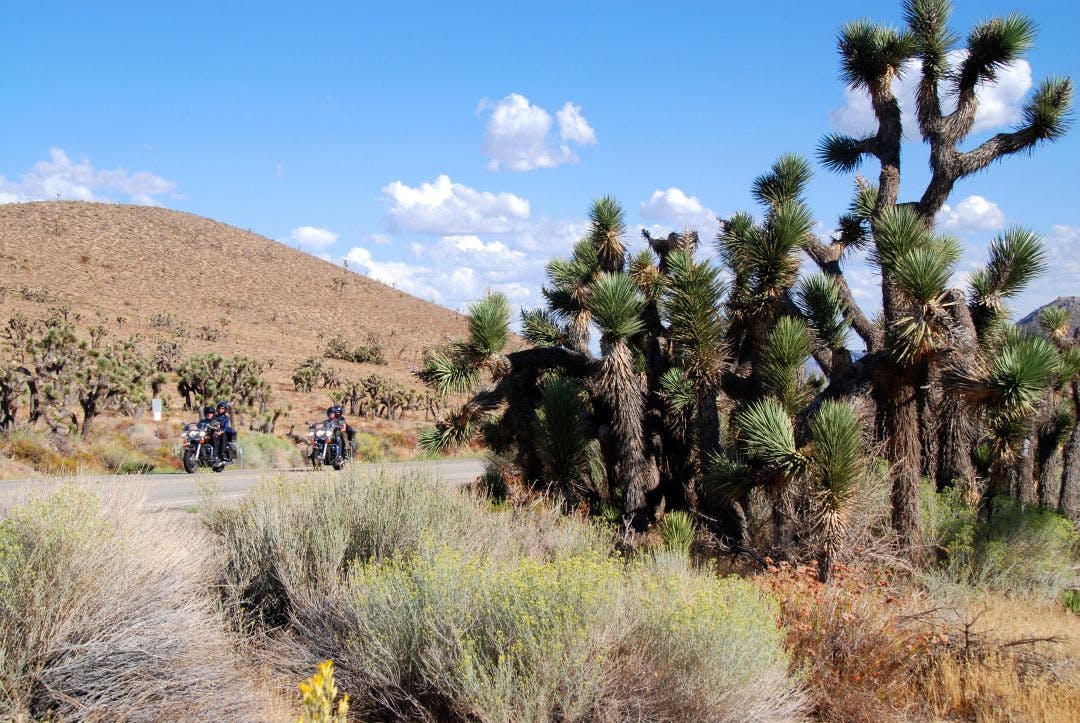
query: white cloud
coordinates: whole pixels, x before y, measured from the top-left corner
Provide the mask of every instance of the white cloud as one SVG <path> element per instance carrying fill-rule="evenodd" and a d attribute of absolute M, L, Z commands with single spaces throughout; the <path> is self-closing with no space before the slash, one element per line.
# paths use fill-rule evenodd
<path fill-rule="evenodd" d="M 972 231 L 986 231 L 1000 229 L 1005 225 L 1005 215 L 997 204 L 979 195 L 971 195 L 961 200 L 954 208 L 947 204 L 943 206 L 935 218 L 938 230 L 959 232 Z"/>
<path fill-rule="evenodd" d="M 389 212 L 394 229 L 442 235 L 480 233 L 500 233 L 509 231 L 530 215 L 529 201 L 510 193 L 494 193 L 475 190 L 459 183 L 454 183 L 444 173 L 431 183 L 425 182 L 414 188 L 396 180 L 382 189 L 390 205 Z"/>
<path fill-rule="evenodd" d="M 575 143 L 579 145 L 594 145 L 597 141 L 595 132 L 581 113 L 581 107 L 568 101 L 556 114 L 560 132 L 560 137 L 563 141 Z"/>
<path fill-rule="evenodd" d="M 159 195 L 168 194 L 176 198 L 177 183 L 145 171 L 132 172 L 122 167 L 107 170 L 94 168 L 87 157 L 74 163 L 63 149 L 52 147 L 49 152 L 49 159 L 38 162 L 17 181 L 9 181 L 0 175 L 0 203 L 7 203 L 36 200 L 51 200 L 114 201 L 113 193 L 120 193 L 128 202 L 143 205 L 160 205 Z"/>
<path fill-rule="evenodd" d="M 717 225 L 716 214 L 704 206 L 696 196 L 689 196 L 678 187 L 671 187 L 665 190 L 655 190 L 649 199 L 640 205 L 640 214 L 643 219 L 667 222 L 674 225 L 678 231 L 688 228 L 697 230 L 703 238 L 715 233 Z"/>
<path fill-rule="evenodd" d="M 571 144 L 579 146 L 596 144 L 596 134 L 582 114 L 580 106 L 567 102 L 556 114 L 559 127 L 558 143 L 552 131 L 553 121 L 550 113 L 541 107 L 533 104 L 524 95 L 512 93 L 496 103 L 481 101 L 478 111 L 482 113 L 489 112 L 484 142 L 484 153 L 490 157 L 488 170 L 496 171 L 503 168 L 513 171 L 528 171 L 540 168 L 549 168 L 568 163 L 575 163 L 579 160 L 571 148 Z"/>
<path fill-rule="evenodd" d="M 1022 101 L 1032 85 L 1032 72 L 1029 62 L 1021 59 L 1001 68 L 994 83 L 980 82 L 975 89 L 979 102 L 972 131 L 977 132 L 998 129 L 1018 122 L 1021 118 Z M 860 89 L 845 88 L 845 103 L 828 114 L 830 123 L 837 131 L 856 136 L 866 135 L 876 130 L 876 122 L 868 94 Z M 911 140 L 919 138 L 916 116 L 915 94 L 921 77 L 920 63 L 916 59 L 904 62 L 902 76 L 892 84 L 900 104 L 905 138 Z M 943 99 L 943 110 L 946 114 L 955 108 L 955 98 L 947 97 Z M 949 57 L 954 67 L 962 61 L 965 51 L 956 51 Z"/>
<path fill-rule="evenodd" d="M 291 230 L 291 237 L 293 241 L 310 250 L 324 249 L 334 244 L 340 235 L 325 228 L 309 226 L 301 226 Z"/>
<path fill-rule="evenodd" d="M 392 239 L 390 235 L 379 233 L 373 233 L 365 236 L 365 242 L 376 245 L 389 245 L 392 243 Z"/>

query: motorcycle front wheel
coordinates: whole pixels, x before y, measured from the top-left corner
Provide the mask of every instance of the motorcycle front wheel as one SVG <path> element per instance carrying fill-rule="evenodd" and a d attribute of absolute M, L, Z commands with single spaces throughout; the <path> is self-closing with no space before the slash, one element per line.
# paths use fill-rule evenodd
<path fill-rule="evenodd" d="M 198 466 L 194 450 L 190 449 L 185 449 L 183 452 L 182 459 L 184 470 L 190 474 L 194 474 Z"/>

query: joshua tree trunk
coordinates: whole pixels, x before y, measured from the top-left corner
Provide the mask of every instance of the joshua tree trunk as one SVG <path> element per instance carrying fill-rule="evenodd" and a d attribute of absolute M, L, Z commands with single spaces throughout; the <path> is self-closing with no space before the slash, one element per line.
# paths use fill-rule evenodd
<path fill-rule="evenodd" d="M 1035 434 L 1031 434 L 1023 441 L 1020 452 L 1020 458 L 1016 467 L 1017 478 L 1016 483 L 1016 495 L 1018 500 L 1025 505 L 1033 505 L 1038 503 L 1038 494 L 1035 473 L 1035 461 L 1037 441 Z"/>
<path fill-rule="evenodd" d="M 1079 421 L 1074 425 L 1064 451 L 1064 468 L 1062 477 L 1058 507 L 1059 511 L 1073 521 L 1080 520 L 1080 459 L 1080 421 Z M 1080 384 L 1073 382 L 1071 391 L 1073 396 L 1074 412 L 1080 418 Z"/>
<path fill-rule="evenodd" d="M 659 483 L 657 468 L 646 459 L 643 430 L 643 401 L 639 381 L 634 371 L 631 351 L 625 342 L 620 341 L 613 344 L 609 352 L 604 358 L 601 374 L 601 386 L 609 395 L 612 418 L 612 441 L 614 456 L 614 479 L 623 489 L 623 513 L 639 524 L 643 522 L 642 516 L 648 505 L 648 495 L 656 489 Z"/>
<path fill-rule="evenodd" d="M 1050 509 L 1055 508 L 1060 492 L 1062 465 L 1062 459 L 1059 447 L 1057 434 L 1052 433 L 1048 435 L 1040 434 L 1038 448 L 1039 475 L 1038 480 L 1038 498 L 1039 506 L 1043 509 Z"/>
<path fill-rule="evenodd" d="M 936 478 L 938 490 L 949 485 L 957 485 L 964 491 L 966 499 L 976 499 L 978 495 L 970 451 L 972 446 L 972 432 L 970 416 L 962 401 L 951 395 L 946 394 L 943 398 L 940 417 L 940 433 L 941 439 Z"/>
<path fill-rule="evenodd" d="M 892 468 L 892 524 L 898 535 L 902 552 L 914 564 L 918 563 L 918 551 L 921 545 L 919 500 L 920 494 L 921 449 L 919 421 L 918 386 L 921 365 L 888 365 L 883 369 L 881 411 L 882 421 L 887 432 L 885 436 L 885 455 Z"/>

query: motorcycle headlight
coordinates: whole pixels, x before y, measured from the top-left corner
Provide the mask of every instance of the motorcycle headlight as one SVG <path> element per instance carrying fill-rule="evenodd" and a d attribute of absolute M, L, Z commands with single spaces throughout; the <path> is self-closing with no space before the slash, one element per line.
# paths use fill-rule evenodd
<path fill-rule="evenodd" d="M 315 434 L 319 437 L 325 437 L 326 435 L 326 431 L 324 430 L 320 430 Z"/>

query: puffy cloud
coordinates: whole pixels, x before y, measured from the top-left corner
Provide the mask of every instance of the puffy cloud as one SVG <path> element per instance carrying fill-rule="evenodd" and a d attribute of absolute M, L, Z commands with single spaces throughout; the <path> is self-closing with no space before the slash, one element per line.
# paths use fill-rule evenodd
<path fill-rule="evenodd" d="M 972 130 L 977 132 L 997 129 L 1018 122 L 1022 114 L 1022 101 L 1032 85 L 1032 73 L 1030 64 L 1021 58 L 999 70 L 995 82 L 980 82 L 976 88 L 979 104 Z M 830 124 L 837 130 L 850 135 L 859 136 L 875 131 L 876 121 L 868 94 L 864 90 L 845 88 L 845 104 L 829 113 Z M 902 122 L 906 139 L 913 140 L 919 138 L 916 116 L 916 92 L 921 76 L 920 62 L 915 59 L 904 62 L 900 78 L 894 81 L 893 88 L 902 108 Z M 955 108 L 955 97 L 944 97 L 943 110 L 946 114 Z M 963 60 L 966 51 L 956 51 L 949 57 L 954 67 Z"/>
<path fill-rule="evenodd" d="M 563 141 L 575 143 L 579 145 L 594 145 L 597 141 L 595 132 L 581 113 L 581 107 L 568 101 L 556 114 L 560 132 L 560 137 Z"/>
<path fill-rule="evenodd" d="M 697 197 L 688 195 L 678 187 L 671 187 L 665 190 L 655 190 L 647 201 L 641 203 L 640 210 L 641 217 L 645 219 L 668 222 L 676 227 L 679 231 L 687 227 L 698 231 L 699 235 L 706 236 L 716 231 L 716 214 L 704 206 Z"/>
<path fill-rule="evenodd" d="M 291 237 L 293 241 L 300 245 L 309 249 L 323 249 L 332 245 L 338 240 L 340 235 L 325 228 L 309 226 L 301 226 L 291 230 Z"/>
<path fill-rule="evenodd" d="M 997 204 L 979 195 L 971 195 L 961 200 L 955 207 L 945 204 L 936 216 L 936 223 L 939 230 L 960 232 L 967 231 L 984 231 L 1000 229 L 1005 225 L 1005 215 Z"/>
<path fill-rule="evenodd" d="M 431 183 L 425 182 L 414 188 L 396 180 L 382 189 L 390 205 L 389 212 L 394 229 L 440 235 L 508 232 L 530 215 L 529 201 L 510 193 L 494 193 L 475 190 L 459 183 L 454 183 L 444 173 Z"/>
<path fill-rule="evenodd" d="M 524 95 L 513 93 L 495 103 L 480 101 L 479 113 L 488 112 L 483 152 L 490 157 L 488 170 L 496 171 L 503 168 L 513 171 L 528 171 L 540 168 L 549 168 L 568 163 L 575 163 L 579 160 L 571 148 L 571 144 L 579 146 L 596 144 L 596 134 L 582 114 L 580 106 L 567 102 L 556 114 L 559 127 L 558 142 L 552 132 L 553 120 L 551 114 L 541 107 L 533 104 Z"/>
<path fill-rule="evenodd" d="M 122 167 L 113 169 L 96 169 L 86 157 L 75 163 L 62 148 L 52 147 L 49 152 L 49 159 L 38 162 L 17 181 L 9 181 L 0 175 L 0 203 L 55 199 L 89 201 L 112 201 L 115 193 L 121 194 L 128 202 L 141 205 L 160 205 L 159 195 L 168 194 L 176 198 L 177 183 L 145 171 L 132 172 Z"/>

